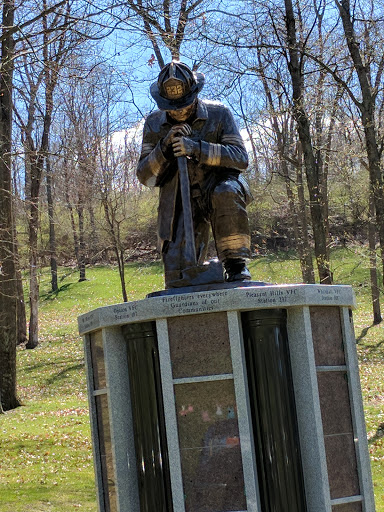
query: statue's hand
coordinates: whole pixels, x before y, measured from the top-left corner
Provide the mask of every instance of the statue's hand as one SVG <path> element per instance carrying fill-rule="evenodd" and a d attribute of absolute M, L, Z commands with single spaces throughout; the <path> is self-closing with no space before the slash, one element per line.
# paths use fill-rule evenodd
<path fill-rule="evenodd" d="M 188 156 L 196 158 L 198 161 L 200 154 L 200 144 L 197 142 L 195 142 L 187 137 L 182 136 L 180 137 L 174 137 L 172 146 L 174 155 L 175 157 Z"/>
<path fill-rule="evenodd" d="M 180 124 L 172 127 L 164 138 L 161 143 L 161 148 L 164 154 L 170 149 L 174 141 L 175 137 L 186 136 L 190 135 L 192 131 L 190 126 L 187 124 Z"/>

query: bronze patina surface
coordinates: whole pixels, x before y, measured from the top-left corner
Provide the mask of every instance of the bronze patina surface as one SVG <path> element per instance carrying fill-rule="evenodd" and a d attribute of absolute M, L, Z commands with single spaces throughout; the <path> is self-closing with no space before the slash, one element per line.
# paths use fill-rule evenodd
<path fill-rule="evenodd" d="M 250 234 L 246 207 L 252 198 L 248 185 L 241 173 L 248 167 L 248 156 L 243 141 L 230 110 L 221 103 L 196 98 L 204 83 L 203 74 L 195 74 L 181 63 L 172 62 L 161 71 L 158 82 L 151 87 L 151 93 L 160 108 L 147 117 L 144 128 L 141 154 L 137 170 L 138 179 L 145 185 L 160 188 L 158 219 L 158 232 L 165 271 L 165 283 L 168 288 L 217 282 L 249 280 L 251 277 L 245 263 L 250 254 Z M 225 273 L 202 266 L 207 254 L 210 227 L 213 234 L 219 261 L 224 264 Z M 186 170 L 189 180 L 186 205 L 185 188 L 180 186 L 181 177 L 180 159 L 186 159 Z M 190 242 L 187 234 L 193 231 Z M 191 246 L 194 262 L 190 258 Z"/>

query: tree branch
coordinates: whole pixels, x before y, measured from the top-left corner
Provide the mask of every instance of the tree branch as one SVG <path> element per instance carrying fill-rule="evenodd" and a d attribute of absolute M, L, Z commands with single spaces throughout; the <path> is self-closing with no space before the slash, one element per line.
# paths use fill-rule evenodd
<path fill-rule="evenodd" d="M 0 37 L 0 41 L 3 41 L 5 38 L 18 32 L 22 32 L 26 28 L 40 19 L 42 16 L 47 15 L 53 12 L 58 8 L 65 4 L 68 0 L 62 0 L 44 11 L 42 11 L 37 15 L 29 20 L 20 25 L 15 25 L 7 27 L 3 27 L 2 35 Z"/>

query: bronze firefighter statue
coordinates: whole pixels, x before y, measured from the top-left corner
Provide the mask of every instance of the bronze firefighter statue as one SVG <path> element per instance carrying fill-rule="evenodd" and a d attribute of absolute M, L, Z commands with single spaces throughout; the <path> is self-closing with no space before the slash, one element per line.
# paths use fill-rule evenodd
<path fill-rule="evenodd" d="M 188 222 L 185 206 L 189 207 L 191 214 L 193 257 L 197 265 L 202 265 L 206 256 L 211 225 L 218 257 L 224 266 L 226 282 L 251 280 L 251 276 L 245 262 L 250 255 L 250 238 L 248 218 L 246 208 L 251 199 L 248 185 L 241 173 L 247 168 L 248 162 L 247 152 L 230 110 L 221 103 L 199 99 L 198 94 L 204 86 L 204 74 L 192 72 L 187 65 L 173 60 L 163 68 L 157 80 L 151 87 L 151 94 L 160 108 L 147 117 L 144 127 L 141 155 L 137 169 L 138 180 L 145 185 L 160 188 L 158 219 L 158 233 L 165 273 L 165 284 L 168 289 L 184 283 L 182 271 L 191 266 L 190 258 L 187 254 L 186 234 Z M 183 164 L 187 174 L 188 205 L 185 205 L 185 188 L 181 181 Z"/>

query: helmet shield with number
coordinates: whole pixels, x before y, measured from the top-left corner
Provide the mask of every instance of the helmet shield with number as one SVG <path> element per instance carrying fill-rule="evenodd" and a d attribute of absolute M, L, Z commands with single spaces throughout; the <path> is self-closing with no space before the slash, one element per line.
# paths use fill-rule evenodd
<path fill-rule="evenodd" d="M 160 110 L 177 110 L 185 108 L 192 104 L 198 94 L 204 86 L 205 79 L 203 73 L 195 73 L 186 65 L 177 61 L 172 61 L 163 68 L 160 73 L 157 82 L 153 83 L 150 89 L 150 93 L 155 100 Z"/>

